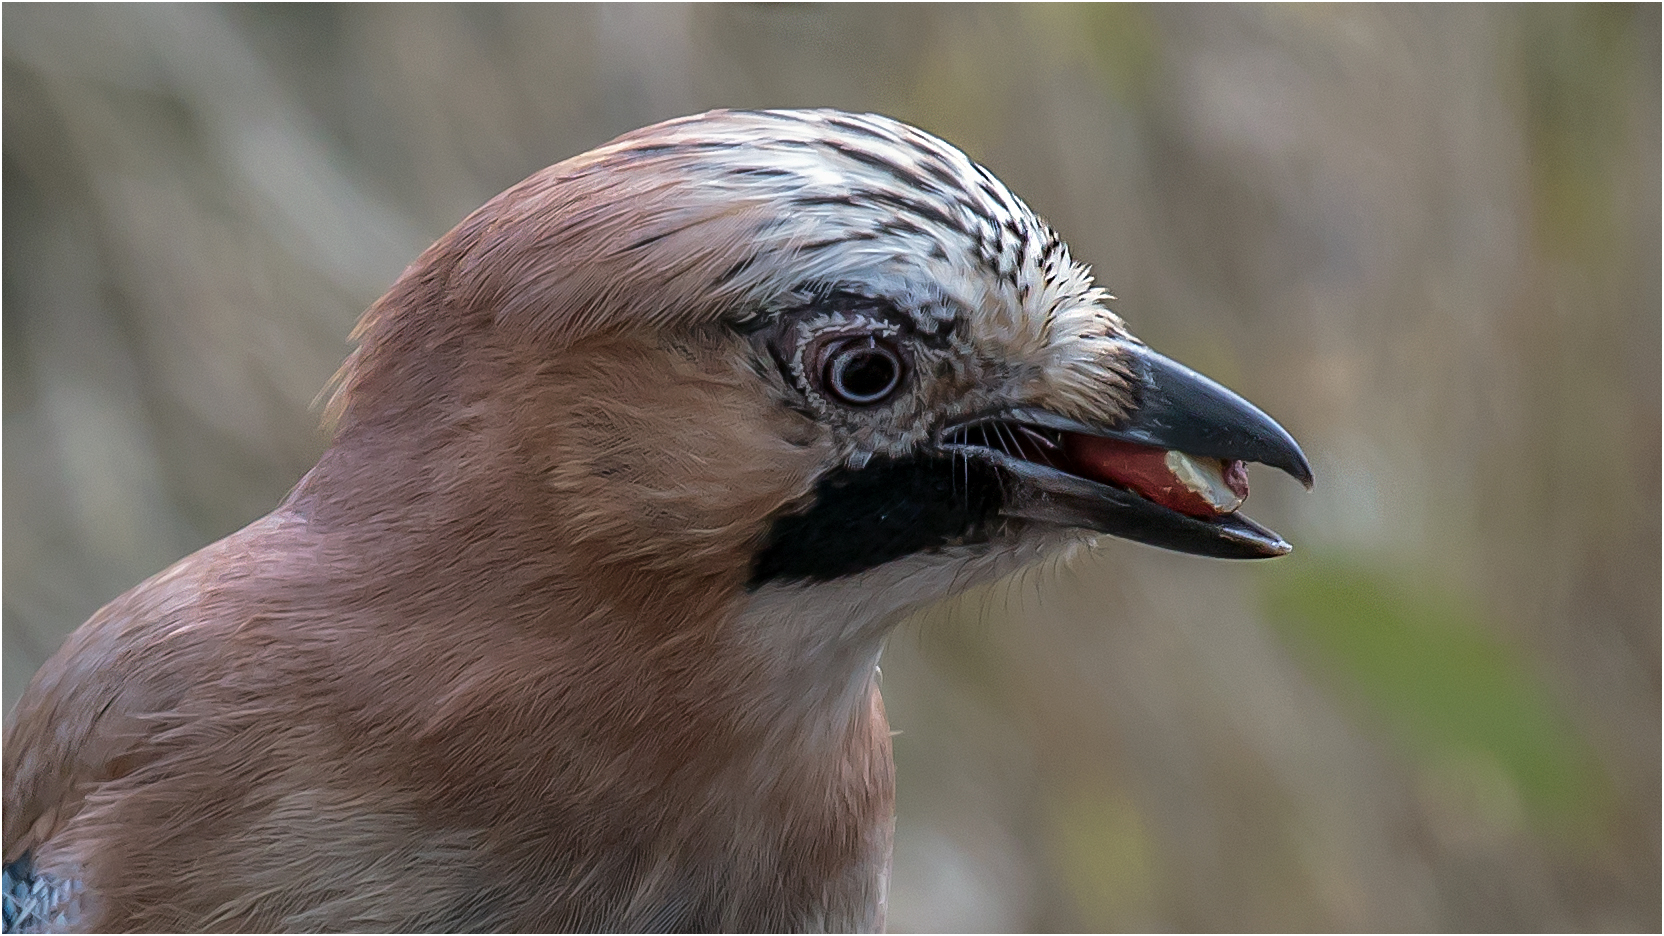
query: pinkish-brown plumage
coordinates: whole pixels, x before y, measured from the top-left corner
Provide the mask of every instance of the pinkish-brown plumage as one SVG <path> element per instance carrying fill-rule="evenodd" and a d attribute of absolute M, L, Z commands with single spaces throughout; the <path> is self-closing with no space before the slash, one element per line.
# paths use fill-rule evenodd
<path fill-rule="evenodd" d="M 1053 233 L 984 170 L 936 139 L 886 119 L 820 111 L 707 114 L 646 129 L 539 173 L 482 207 L 422 255 L 367 314 L 331 407 L 333 446 L 273 514 L 182 561 L 102 608 L 38 674 L 6 725 L 4 847 L 9 870 L 76 886 L 44 924 L 83 929 L 864 930 L 882 927 L 893 803 L 889 733 L 874 675 L 884 635 L 909 609 L 1024 562 L 1088 528 L 1222 554 L 1275 553 L 1281 541 L 1245 520 L 1179 518 L 1169 539 L 1116 526 L 1118 511 L 1163 510 L 1054 464 L 1045 433 L 1131 430 L 1164 361 L 1136 344 Z M 1195 452 L 1304 467 L 1247 409 L 1236 452 Z M 886 394 L 870 402 L 819 362 L 832 358 Z"/>

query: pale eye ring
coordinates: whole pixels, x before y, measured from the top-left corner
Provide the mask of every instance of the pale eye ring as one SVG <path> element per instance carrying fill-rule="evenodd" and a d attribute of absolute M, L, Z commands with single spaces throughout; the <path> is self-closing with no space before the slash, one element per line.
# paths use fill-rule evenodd
<path fill-rule="evenodd" d="M 841 402 L 855 406 L 868 406 L 881 402 L 891 396 L 903 381 L 903 362 L 894 347 L 868 336 L 844 341 L 831 348 L 825 358 L 824 383 L 827 390 Z"/>

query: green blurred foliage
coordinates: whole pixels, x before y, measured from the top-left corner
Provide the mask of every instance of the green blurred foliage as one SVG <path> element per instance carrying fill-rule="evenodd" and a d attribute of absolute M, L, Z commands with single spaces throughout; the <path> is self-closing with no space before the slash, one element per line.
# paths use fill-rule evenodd
<path fill-rule="evenodd" d="M 1123 105 L 1135 108 L 1152 101 L 1151 86 L 1159 77 L 1161 41 L 1156 24 L 1145 5 L 1124 3 L 1078 4 L 1036 3 L 1023 8 L 1029 19 L 1029 26 L 1060 45 L 1059 56 L 1065 60 L 1076 57 L 1087 62 L 1101 79 L 1105 88 Z"/>
<path fill-rule="evenodd" d="M 1088 931 L 1113 929 L 1151 913 L 1158 871 L 1153 852 L 1155 846 L 1136 802 L 1101 775 L 1052 792 L 1047 801 L 1051 810 L 1047 827 L 1058 871 L 1073 901 L 1083 928 Z"/>
<path fill-rule="evenodd" d="M 1496 627 L 1484 621 L 1478 601 L 1429 584 L 1424 576 L 1394 575 L 1386 568 L 1331 555 L 1292 557 L 1266 576 L 1268 622 L 1302 655 L 1314 677 L 1358 707 L 1363 718 L 1383 723 L 1439 778 L 1463 786 L 1488 817 L 1507 823 L 1522 799 L 1526 816 L 1540 827 L 1558 834 L 1598 838 L 1609 807 L 1607 783 L 1571 720 L 1525 656 L 1499 638 Z"/>
<path fill-rule="evenodd" d="M 1555 253 L 1585 264 L 1609 263 L 1613 251 L 1623 248 L 1615 162 L 1623 158 L 1629 132 L 1631 100 L 1613 90 L 1637 81 L 1658 80 L 1656 71 L 1643 71 L 1639 45 L 1651 17 L 1636 4 L 1536 4 L 1524 9 L 1521 23 L 1523 84 L 1533 186 L 1539 205 L 1539 228 Z"/>

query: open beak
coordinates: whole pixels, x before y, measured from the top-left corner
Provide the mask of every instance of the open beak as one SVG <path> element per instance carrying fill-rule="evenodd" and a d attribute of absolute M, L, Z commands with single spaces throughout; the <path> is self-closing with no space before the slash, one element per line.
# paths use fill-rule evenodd
<path fill-rule="evenodd" d="M 1281 469 L 1311 488 L 1313 478 L 1308 462 L 1295 440 L 1264 412 L 1220 384 L 1139 344 L 1127 342 L 1123 349 L 1132 371 L 1135 406 L 1114 424 L 1094 425 L 1033 408 L 1008 410 L 948 427 L 940 437 L 943 448 L 994 463 L 1009 479 L 1003 513 L 1009 517 L 1055 525 L 1085 528 L 1172 550 L 1220 558 L 1267 558 L 1286 554 L 1293 548 L 1274 532 L 1237 513 L 1248 492 L 1245 462 L 1257 462 Z"/>

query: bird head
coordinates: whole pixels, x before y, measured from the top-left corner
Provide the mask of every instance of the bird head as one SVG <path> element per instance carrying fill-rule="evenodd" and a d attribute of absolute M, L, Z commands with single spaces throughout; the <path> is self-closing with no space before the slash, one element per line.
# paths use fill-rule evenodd
<path fill-rule="evenodd" d="M 178 564 L 105 607 L 39 675 L 7 727 L 6 809 L 8 873 L 81 894 L 92 929 L 440 927 L 546 930 L 871 931 L 882 927 L 893 812 L 893 767 L 875 667 L 887 630 L 908 610 L 1078 538 L 1107 534 L 1212 557 L 1274 556 L 1288 545 L 1239 513 L 1250 460 L 1311 480 L 1299 446 L 1258 408 L 1134 339 L 1058 236 L 991 174 L 942 141 L 890 119 L 825 111 L 712 112 L 647 128 L 538 173 L 493 199 L 426 250 L 367 313 L 331 406 L 334 442 L 278 511 Z"/>
<path fill-rule="evenodd" d="M 1146 347 L 1106 305 L 1108 297 L 1054 231 L 987 170 L 941 139 L 885 117 L 818 111 L 711 112 L 647 127 L 534 175 L 487 204 L 433 246 L 367 316 L 335 401 L 339 446 L 424 427 L 427 449 L 405 447 L 418 462 L 444 447 L 451 468 L 429 470 L 426 483 L 463 490 L 490 513 L 510 501 L 547 517 L 515 526 L 514 542 L 576 554 L 635 580 L 716 582 L 737 590 L 844 580 L 889 568 L 889 581 L 1083 535 L 1109 534 L 1184 552 L 1227 558 L 1271 557 L 1290 550 L 1280 537 L 1236 511 L 1247 493 L 1245 462 L 1267 463 L 1310 485 L 1308 462 L 1288 432 L 1237 394 Z M 495 460 L 485 449 L 514 453 L 514 470 L 471 478 L 465 467 Z M 504 475 L 524 480 L 522 493 L 504 490 Z M 469 449 L 463 437 L 495 440 Z"/>

